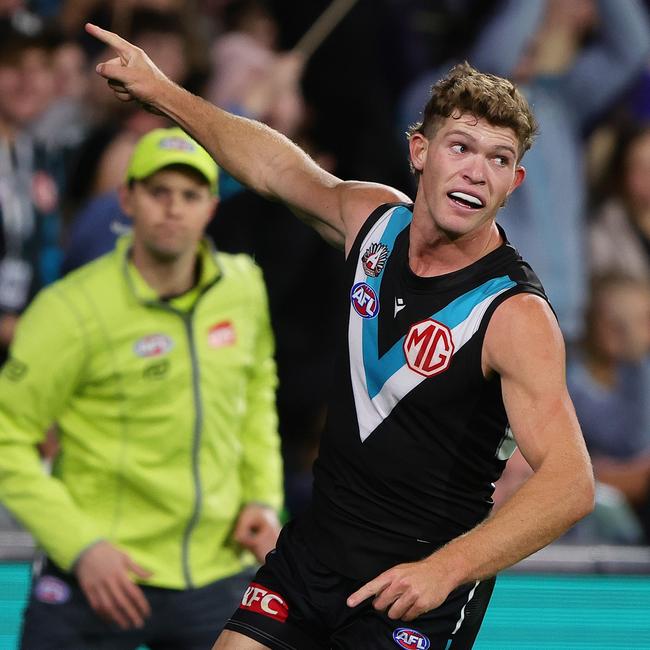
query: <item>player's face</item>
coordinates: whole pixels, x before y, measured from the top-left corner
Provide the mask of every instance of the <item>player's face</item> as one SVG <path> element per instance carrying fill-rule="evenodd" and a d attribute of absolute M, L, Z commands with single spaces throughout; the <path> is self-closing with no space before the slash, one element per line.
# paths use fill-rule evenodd
<path fill-rule="evenodd" d="M 194 254 L 206 227 L 216 209 L 217 200 L 210 192 L 208 185 L 202 182 L 194 173 L 168 169 L 163 169 L 142 181 L 134 183 L 132 187 L 125 190 L 122 195 L 123 208 L 133 221 L 134 245 L 140 246 L 159 261 L 173 261 L 185 255 Z"/>
<path fill-rule="evenodd" d="M 411 156 L 415 169 L 421 172 L 416 202 L 416 214 L 431 220 L 437 230 L 441 231 L 452 239 L 473 233 L 482 227 L 490 226 L 498 211 L 512 191 L 524 180 L 525 169 L 517 164 L 519 145 L 514 131 L 509 128 L 495 126 L 470 114 L 448 117 L 429 140 L 422 134 L 415 134 L 411 140 Z"/>

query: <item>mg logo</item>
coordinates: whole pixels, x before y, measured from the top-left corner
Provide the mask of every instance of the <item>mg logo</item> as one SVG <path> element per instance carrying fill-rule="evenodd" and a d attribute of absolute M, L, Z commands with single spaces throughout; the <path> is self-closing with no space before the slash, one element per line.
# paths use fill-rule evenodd
<path fill-rule="evenodd" d="M 414 371 L 424 376 L 429 377 L 444 371 L 448 368 L 454 351 L 454 347 L 451 332 L 447 326 L 432 319 L 428 319 L 413 325 L 406 336 L 403 347 L 408 366 Z"/>

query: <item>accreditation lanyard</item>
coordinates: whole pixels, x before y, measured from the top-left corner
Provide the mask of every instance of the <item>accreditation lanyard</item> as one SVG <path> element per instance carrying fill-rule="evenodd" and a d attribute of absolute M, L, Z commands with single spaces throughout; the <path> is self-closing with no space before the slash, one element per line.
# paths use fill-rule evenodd
<path fill-rule="evenodd" d="M 26 260 L 25 244 L 34 234 L 36 221 L 32 199 L 32 183 L 34 163 L 34 154 L 32 141 L 28 136 L 19 135 L 13 145 L 4 140 L 0 141 L 0 196 L 1 222 L 5 250 L 0 262 L 0 310 L 20 312 L 27 304 L 33 273 L 32 265 Z"/>

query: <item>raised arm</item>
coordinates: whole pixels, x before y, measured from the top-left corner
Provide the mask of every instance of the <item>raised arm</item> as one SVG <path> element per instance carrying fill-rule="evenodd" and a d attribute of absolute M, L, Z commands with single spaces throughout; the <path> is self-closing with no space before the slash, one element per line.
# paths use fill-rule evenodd
<path fill-rule="evenodd" d="M 88 32 L 115 50 L 117 57 L 98 65 L 97 72 L 107 78 L 117 97 L 123 101 L 137 100 L 148 108 L 168 116 L 199 141 L 225 170 L 242 183 L 264 196 L 287 203 L 295 212 L 335 246 L 349 248 L 363 222 L 373 209 L 385 202 L 410 201 L 405 195 L 390 187 L 372 183 L 344 181 L 320 168 L 307 154 L 283 135 L 259 122 L 231 114 L 188 92 L 172 82 L 160 71 L 144 52 L 116 34 L 90 24 L 86 26 Z"/>
<path fill-rule="evenodd" d="M 515 563 L 554 540 L 593 508 L 594 483 L 589 459 L 575 413 L 566 389 L 564 374 L 564 349 L 560 331 L 548 305 L 536 296 L 517 295 L 501 304 L 491 319 L 484 345 L 485 368 L 500 375 L 504 400 L 510 424 L 521 452 L 535 472 L 514 495 L 491 517 L 464 535 L 457 538 L 423 561 L 395 566 L 367 584 L 349 598 L 348 603 L 352 607 L 375 594 L 373 607 L 387 611 L 390 618 L 410 620 L 440 605 L 452 590 L 462 584 L 484 579 Z"/>

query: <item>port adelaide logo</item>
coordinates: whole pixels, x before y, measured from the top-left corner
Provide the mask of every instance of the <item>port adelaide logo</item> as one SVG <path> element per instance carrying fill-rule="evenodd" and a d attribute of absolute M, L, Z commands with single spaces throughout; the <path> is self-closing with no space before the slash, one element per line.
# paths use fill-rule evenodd
<path fill-rule="evenodd" d="M 364 253 L 362 257 L 362 264 L 365 274 L 370 277 L 377 277 L 383 271 L 388 257 L 389 251 L 388 247 L 384 244 L 380 243 L 372 243 Z"/>
<path fill-rule="evenodd" d="M 366 319 L 370 319 L 376 317 L 379 312 L 379 299 L 375 290 L 369 284 L 361 282 L 354 285 L 351 291 L 350 297 L 352 305 L 359 316 Z"/>

